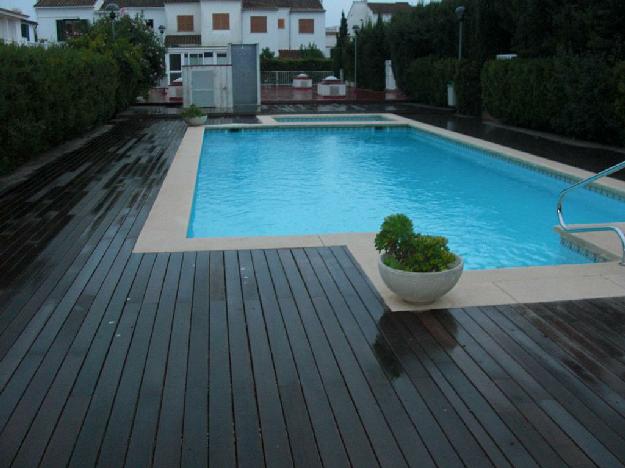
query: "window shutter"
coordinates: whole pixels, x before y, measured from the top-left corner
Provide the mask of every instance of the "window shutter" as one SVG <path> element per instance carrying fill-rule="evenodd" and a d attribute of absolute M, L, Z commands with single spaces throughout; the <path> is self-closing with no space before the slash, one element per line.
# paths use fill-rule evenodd
<path fill-rule="evenodd" d="M 181 15 L 177 16 L 177 23 L 178 31 L 181 32 L 193 32 L 194 28 L 193 20 L 193 16 L 191 15 Z"/>
<path fill-rule="evenodd" d="M 229 13 L 215 13 L 212 15 L 213 23 L 213 30 L 230 30 L 229 21 Z"/>
<path fill-rule="evenodd" d="M 278 29 L 285 29 L 285 22 L 284 18 L 279 18 L 278 21 Z"/>
<path fill-rule="evenodd" d="M 314 34 L 314 20 L 312 19 L 299 19 L 299 33 L 302 34 Z"/>
<path fill-rule="evenodd" d="M 252 33 L 267 33 L 267 16 L 252 16 L 250 19 L 250 29 Z"/>

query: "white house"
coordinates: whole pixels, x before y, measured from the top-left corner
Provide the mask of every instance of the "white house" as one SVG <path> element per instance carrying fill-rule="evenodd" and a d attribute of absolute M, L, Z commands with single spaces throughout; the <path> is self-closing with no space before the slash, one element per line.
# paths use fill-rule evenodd
<path fill-rule="evenodd" d="M 39 0 L 35 7 L 40 23 L 40 37 L 52 42 L 60 41 L 79 33 L 87 22 L 91 22 L 107 12 L 105 7 L 113 1 L 121 8 L 120 15 L 142 16 L 157 34 L 162 34 L 167 49 L 166 68 L 169 82 L 181 77 L 182 66 L 191 64 L 228 63 L 227 45 L 237 43 L 258 44 L 261 50 L 267 47 L 276 53 L 282 50 L 298 50 L 302 46 L 313 44 L 323 51 L 326 47 L 325 12 L 320 0 L 73 0 Z"/>
<path fill-rule="evenodd" d="M 29 20 L 29 16 L 22 13 L 18 10 L 11 10 L 0 7 L 0 42 L 20 44 L 32 44 L 36 42 L 36 31 L 37 23 L 33 21 Z"/>
<path fill-rule="evenodd" d="M 326 37 L 324 54 L 330 58 L 332 49 L 336 46 L 338 37 L 339 27 L 337 26 L 332 26 L 330 27 L 326 27 Z"/>
<path fill-rule="evenodd" d="M 361 27 L 369 22 L 375 23 L 380 15 L 383 21 L 388 22 L 394 15 L 411 12 L 412 6 L 407 2 L 386 3 L 374 2 L 369 2 L 366 0 L 354 1 L 351 6 L 347 16 L 347 20 L 349 31 L 355 26 Z"/>

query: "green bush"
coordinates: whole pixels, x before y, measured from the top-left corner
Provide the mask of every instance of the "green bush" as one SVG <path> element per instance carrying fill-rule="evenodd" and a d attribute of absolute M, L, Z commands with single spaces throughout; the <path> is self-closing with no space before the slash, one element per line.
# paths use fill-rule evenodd
<path fill-rule="evenodd" d="M 457 108 L 460 113 L 472 115 L 479 115 L 481 111 L 480 65 L 475 61 L 465 60 L 460 61 L 452 58 L 438 58 L 430 56 L 414 60 L 408 70 L 406 81 L 406 89 L 408 94 L 419 103 L 442 107 L 447 106 L 447 84 L 454 81 L 457 100 Z"/>
<path fill-rule="evenodd" d="M 0 122 L 0 142 L 0 171 L 7 171 L 36 154 L 71 137 L 77 136 L 91 127 L 110 118 L 115 112 L 115 98 L 118 87 L 118 66 L 114 59 L 87 49 L 79 50 L 60 46 L 47 48 L 0 45 Z"/>
<path fill-rule="evenodd" d="M 386 253 L 384 263 L 391 268 L 413 272 L 438 272 L 448 269 L 454 262 L 456 258 L 450 251 L 447 244 L 447 239 L 443 237 L 415 234 L 412 222 L 408 217 L 402 214 L 395 214 L 386 217 L 374 241 L 377 251 Z"/>
<path fill-rule="evenodd" d="M 485 64 L 481 75 L 483 104 L 486 110 L 493 116 L 508 124 L 563 134 L 568 136 L 610 143 L 618 143 L 623 139 L 622 123 L 618 117 L 618 82 L 615 69 L 597 57 L 565 56 L 546 59 L 518 59 L 507 61 L 490 61 Z"/>
<path fill-rule="evenodd" d="M 617 120 L 622 127 L 625 127 L 625 62 L 619 62 L 614 69 L 615 94 L 614 107 Z"/>
<path fill-rule="evenodd" d="M 261 59 L 261 71 L 329 71 L 333 69 L 333 64 L 331 59 L 285 59 L 276 58 L 272 59 Z"/>

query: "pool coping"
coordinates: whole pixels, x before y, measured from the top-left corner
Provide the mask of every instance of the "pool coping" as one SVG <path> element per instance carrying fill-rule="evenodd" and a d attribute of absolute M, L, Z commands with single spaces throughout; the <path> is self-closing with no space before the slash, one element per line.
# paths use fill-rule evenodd
<path fill-rule="evenodd" d="M 495 305 L 606 297 L 625 296 L 625 267 L 621 267 L 615 260 L 619 256 L 618 243 L 612 233 L 564 234 L 564 240 L 589 253 L 608 258 L 608 262 L 579 265 L 564 265 L 465 271 L 457 287 L 433 305 L 421 307 L 401 301 L 384 286 L 377 270 L 377 253 L 373 246 L 374 233 L 345 233 L 324 235 L 197 238 L 186 238 L 193 201 L 197 173 L 205 129 L 218 130 L 237 128 L 261 129 L 295 127 L 411 127 L 486 151 L 494 156 L 572 181 L 588 177 L 594 173 L 500 145 L 387 113 L 374 113 L 389 119 L 384 121 L 330 122 L 277 122 L 269 115 L 257 116 L 261 124 L 229 124 L 212 126 L 188 127 L 134 248 L 136 253 L 196 251 L 211 250 L 268 249 L 346 245 L 378 291 L 390 310 L 398 311 Z M 625 182 L 607 178 L 594 184 L 593 189 L 608 195 L 625 199 Z M 319 114 L 298 114 L 291 117 L 319 117 Z M 347 117 L 353 114 L 328 114 L 329 117 Z"/>

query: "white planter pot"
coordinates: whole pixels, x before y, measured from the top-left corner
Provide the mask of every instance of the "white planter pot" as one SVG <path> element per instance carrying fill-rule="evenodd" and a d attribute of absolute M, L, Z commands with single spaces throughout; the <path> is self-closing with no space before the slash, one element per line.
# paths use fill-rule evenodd
<path fill-rule="evenodd" d="M 200 126 L 205 124 L 207 119 L 207 115 L 203 115 L 205 116 L 195 117 L 185 118 L 186 123 L 191 126 Z"/>
<path fill-rule="evenodd" d="M 387 266 L 383 262 L 385 254 L 378 258 L 378 268 L 383 281 L 390 290 L 404 300 L 411 303 L 420 304 L 429 304 L 437 300 L 451 290 L 457 283 L 462 275 L 464 263 L 462 258 L 457 256 L 452 268 L 441 272 L 409 272 L 393 269 Z"/>

